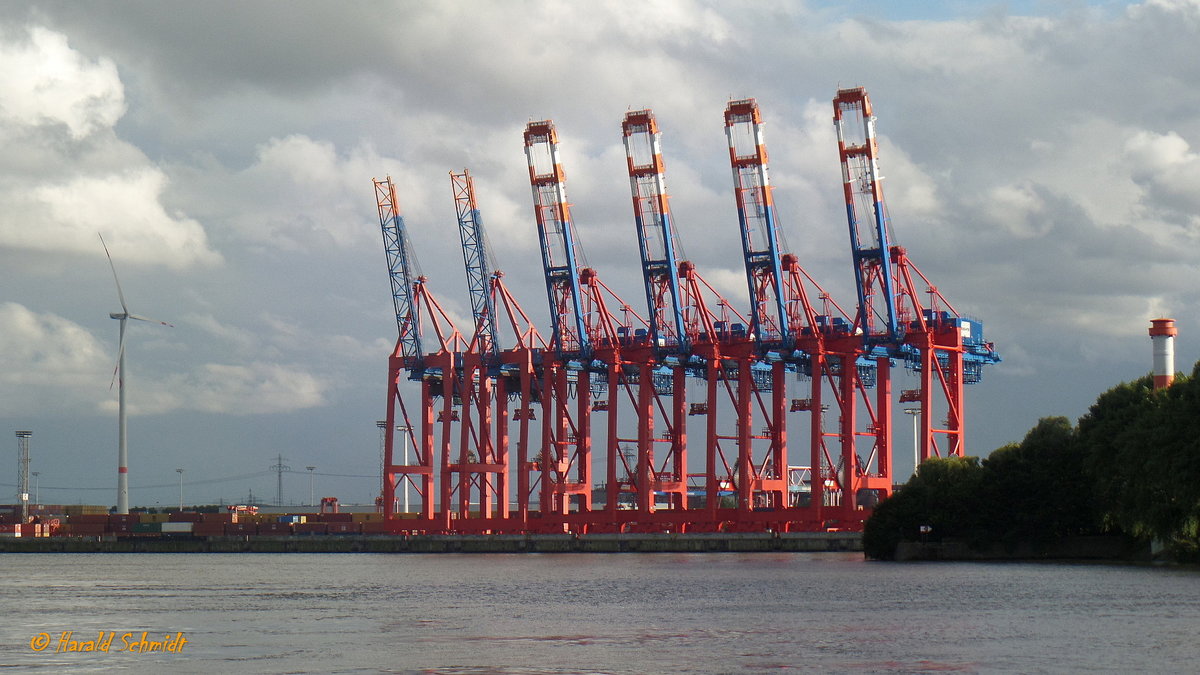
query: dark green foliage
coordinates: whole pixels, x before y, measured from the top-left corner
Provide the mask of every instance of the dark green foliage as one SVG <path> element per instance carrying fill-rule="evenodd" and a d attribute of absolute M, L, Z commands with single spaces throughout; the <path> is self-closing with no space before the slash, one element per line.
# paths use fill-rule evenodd
<path fill-rule="evenodd" d="M 1191 377 L 1177 377 L 1170 389 L 1154 392 L 1149 377 L 1118 386 L 1102 395 L 1080 421 L 1079 430 L 1081 440 L 1090 451 L 1088 466 L 1103 504 L 1106 525 L 1144 538 L 1155 538 L 1167 544 L 1179 557 L 1194 558 L 1200 550 L 1200 380 L 1195 369 Z"/>
<path fill-rule="evenodd" d="M 891 559 L 898 542 L 920 540 L 919 525 L 933 525 L 929 539 L 956 538 L 974 545 L 991 543 L 1040 545 L 1063 537 L 1103 532 L 1120 533 L 1165 542 L 1180 559 L 1200 559 L 1200 367 L 1198 363 L 1191 377 L 1178 377 L 1169 389 L 1154 392 L 1150 376 L 1119 385 L 1102 394 L 1075 428 L 1063 417 L 1043 418 L 1021 442 L 997 449 L 981 464 L 971 458 L 934 459 L 923 464 L 915 478 L 878 506 L 864 529 L 864 547 L 869 557 Z"/>
<path fill-rule="evenodd" d="M 864 551 L 869 558 L 892 559 L 897 544 L 902 541 L 915 541 L 925 539 L 936 541 L 946 538 L 970 537 L 975 533 L 978 516 L 973 506 L 977 502 L 983 471 L 976 457 L 953 457 L 942 459 L 931 459 L 921 464 L 917 473 L 906 485 L 878 505 L 864 527 L 863 539 Z M 924 535 L 919 531 L 922 525 L 931 529 Z"/>
<path fill-rule="evenodd" d="M 1062 537 L 1095 532 L 1099 524 L 1094 491 L 1084 467 L 1086 456 L 1069 421 L 1064 416 L 1041 419 L 1020 444 L 1011 444 L 993 452 L 983 463 L 984 471 L 981 510 L 984 516 L 981 520 L 991 540 L 1011 545 L 1021 542 L 1043 544 Z"/>
<path fill-rule="evenodd" d="M 974 457 L 932 459 L 922 463 L 916 476 L 876 509 L 864 528 L 864 550 L 869 557 L 890 560 L 899 541 L 920 541 L 919 524 L 931 525 L 927 540 L 957 539 L 979 547 L 997 543 L 1012 546 L 1022 543 L 1041 545 L 1062 537 L 1098 532 L 1097 509 L 1091 482 L 1084 468 L 1084 458 L 1075 431 L 1065 417 L 1042 418 L 1020 444 L 1010 444 L 994 451 L 982 464 Z"/>

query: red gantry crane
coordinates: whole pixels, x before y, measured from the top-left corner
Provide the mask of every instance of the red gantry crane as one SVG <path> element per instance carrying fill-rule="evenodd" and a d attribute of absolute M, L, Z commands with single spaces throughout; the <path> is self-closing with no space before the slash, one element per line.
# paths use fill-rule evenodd
<path fill-rule="evenodd" d="M 892 241 L 880 180 L 872 111 L 864 89 L 839 90 L 834 105 L 857 291 L 856 314 L 848 315 L 784 249 L 768 174 L 762 114 L 753 98 L 731 101 L 724 113 L 750 307 L 742 316 L 682 258 L 669 204 L 659 126 L 650 109 L 626 113 L 622 126 L 647 312 L 645 320 L 602 283 L 596 270 L 581 265 L 554 125 L 548 119 L 527 124 L 524 141 L 552 329 L 545 344 L 491 263 L 472 178 L 467 172 L 450 173 L 474 325 L 469 341 L 462 338 L 429 292 L 415 262 L 391 181 L 374 181 L 400 336 L 390 361 L 383 502 L 390 532 L 523 533 L 786 531 L 860 527 L 875 500 L 891 492 L 892 364 L 899 359 L 920 377 L 919 389 L 900 392 L 899 402 L 921 404 L 921 459 L 963 452 L 963 385 L 979 380 L 984 365 L 1000 361 L 977 321 L 959 315 Z M 419 424 L 414 428 L 400 393 L 403 372 L 420 386 Z M 401 520 L 396 512 L 396 487 L 407 483 L 419 493 L 419 512 Z M 595 484 L 593 441 L 604 443 L 604 482 Z M 396 431 L 415 447 L 411 463 L 395 456 Z M 703 382 L 703 393 L 688 401 L 688 380 Z M 788 398 L 789 373 L 805 391 Z M 789 436 L 788 422 L 809 427 Z M 592 504 L 596 493 L 603 494 L 604 508 Z M 705 452 L 688 454 L 689 441 Z"/>
<path fill-rule="evenodd" d="M 919 403 L 921 427 L 919 457 L 921 461 L 934 456 L 963 455 L 965 411 L 962 385 L 979 381 L 983 366 L 1000 361 L 992 345 L 984 341 L 981 322 L 958 314 L 910 260 L 904 248 L 893 244 L 878 164 L 878 146 L 875 133 L 875 118 L 865 88 L 840 89 L 834 99 L 834 122 L 836 128 L 859 303 L 856 324 L 867 346 L 881 348 L 887 355 L 902 359 L 919 376 L 919 389 L 902 392 L 901 401 Z M 940 412 L 946 416 L 935 425 L 935 416 Z M 921 295 L 928 295 L 928 302 L 921 301 Z"/>

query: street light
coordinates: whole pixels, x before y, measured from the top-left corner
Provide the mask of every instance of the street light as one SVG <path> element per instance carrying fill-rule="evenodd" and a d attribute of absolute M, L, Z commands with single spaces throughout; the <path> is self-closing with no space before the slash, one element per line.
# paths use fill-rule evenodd
<path fill-rule="evenodd" d="M 310 474 L 310 502 L 309 506 L 311 507 L 315 505 L 315 501 L 314 476 L 313 472 L 316 467 L 314 466 L 306 466 L 306 468 Z"/>
<path fill-rule="evenodd" d="M 179 510 L 182 512 L 184 508 L 183 484 L 183 480 L 184 468 L 177 468 L 176 471 L 179 475 L 180 495 L 179 506 Z"/>
<path fill-rule="evenodd" d="M 913 424 L 913 442 L 914 462 L 913 475 L 915 476 L 920 463 L 920 446 L 919 441 L 918 416 L 921 412 L 921 408 L 905 408 L 904 413 L 912 416 Z"/>
<path fill-rule="evenodd" d="M 403 465 L 408 466 L 408 446 L 409 432 L 411 432 L 411 426 L 401 425 L 397 425 L 395 430 L 403 432 L 404 443 L 403 448 Z M 403 482 L 403 512 L 407 514 L 409 510 L 409 505 L 408 474 L 405 474 Z"/>

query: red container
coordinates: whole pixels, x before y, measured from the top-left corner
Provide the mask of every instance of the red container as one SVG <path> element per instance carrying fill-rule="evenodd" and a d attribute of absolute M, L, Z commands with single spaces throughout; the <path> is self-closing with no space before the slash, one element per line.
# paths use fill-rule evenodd
<path fill-rule="evenodd" d="M 73 524 L 91 524 L 108 525 L 109 514 L 77 514 L 69 517 L 69 521 Z"/>
<path fill-rule="evenodd" d="M 225 524 L 221 523 L 212 523 L 196 522 L 193 528 L 193 535 L 198 536 L 223 536 L 225 533 Z"/>
<path fill-rule="evenodd" d="M 353 514 L 349 513 L 326 513 L 324 514 L 317 514 L 316 519 L 320 522 L 330 523 L 339 522 L 353 522 Z"/>
<path fill-rule="evenodd" d="M 253 523 L 225 523 L 223 527 L 225 535 L 257 535 L 257 526 Z"/>
<path fill-rule="evenodd" d="M 290 524 L 284 523 L 260 523 L 258 526 L 258 534 L 265 535 L 279 536 L 292 534 L 292 529 Z"/>
<path fill-rule="evenodd" d="M 71 536 L 100 536 L 105 534 L 106 529 L 106 525 L 95 523 L 72 523 Z"/>
<path fill-rule="evenodd" d="M 336 522 L 332 523 L 328 523 L 328 534 L 359 534 L 362 532 L 361 523 L 351 522 Z"/>
<path fill-rule="evenodd" d="M 234 514 L 228 513 L 202 513 L 201 516 L 201 522 L 208 523 L 232 523 L 236 522 Z"/>
<path fill-rule="evenodd" d="M 168 522 L 188 522 L 197 523 L 202 522 L 202 514 L 194 512 L 181 512 L 177 511 L 169 514 L 168 517 Z"/>
<path fill-rule="evenodd" d="M 301 535 L 326 534 L 328 530 L 328 526 L 326 523 L 314 522 L 307 522 L 305 523 L 298 523 L 294 525 L 294 530 L 297 535 Z"/>

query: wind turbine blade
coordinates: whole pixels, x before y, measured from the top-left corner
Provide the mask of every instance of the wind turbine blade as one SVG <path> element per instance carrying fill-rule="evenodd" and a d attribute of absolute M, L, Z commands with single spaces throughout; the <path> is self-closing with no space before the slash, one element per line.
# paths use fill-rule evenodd
<path fill-rule="evenodd" d="M 113 389 L 116 383 L 121 361 L 125 347 L 124 336 L 122 333 L 117 357 L 111 381 L 110 382 L 110 391 Z"/>
<path fill-rule="evenodd" d="M 173 324 L 163 321 L 156 319 L 149 318 L 140 316 L 139 315 L 129 314 L 128 317 L 130 319 L 139 320 L 153 323 L 157 323 L 164 326 L 170 327 L 174 327 Z"/>
<path fill-rule="evenodd" d="M 128 314 L 128 309 L 123 294 L 111 255 L 102 236 L 98 233 L 110 265 L 113 275 L 122 309 L 124 313 Z"/>

